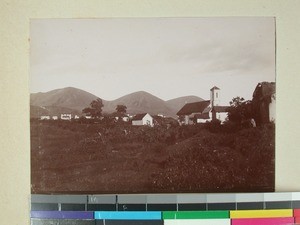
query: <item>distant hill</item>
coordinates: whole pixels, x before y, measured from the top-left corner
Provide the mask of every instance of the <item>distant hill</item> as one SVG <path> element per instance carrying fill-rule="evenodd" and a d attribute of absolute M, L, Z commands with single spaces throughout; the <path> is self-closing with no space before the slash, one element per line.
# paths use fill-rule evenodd
<path fill-rule="evenodd" d="M 82 109 L 89 106 L 90 102 L 98 98 L 97 96 L 79 89 L 71 87 L 66 87 L 68 88 L 56 89 L 48 92 L 31 94 L 30 97 L 31 113 L 31 117 L 39 117 L 42 115 L 59 115 L 62 113 L 70 113 L 78 115 L 81 115 Z M 163 115 L 176 118 L 176 113 L 181 109 L 184 104 L 192 102 L 202 101 L 203 99 L 196 96 L 187 96 L 165 101 L 151 94 L 144 91 L 139 91 L 126 95 L 115 100 L 109 101 L 103 100 L 104 107 L 103 108 L 103 113 L 111 113 L 115 111 L 117 105 L 125 105 L 127 108 L 127 112 L 131 114 L 135 114 L 147 112 L 152 115 L 163 114 Z"/>
<path fill-rule="evenodd" d="M 172 111 L 168 106 L 165 101 L 155 96 L 144 91 L 138 91 L 140 92 L 135 92 L 124 96 L 115 100 L 107 102 L 107 103 L 104 107 L 104 111 L 108 112 L 112 112 L 115 111 L 117 105 L 119 104 L 126 105 L 128 113 L 133 114 L 148 112 L 150 114 L 156 115 L 158 114 L 162 114 L 166 115 L 173 116 L 173 112 Z"/>
<path fill-rule="evenodd" d="M 92 94 L 82 90 L 76 88 L 70 87 L 66 87 L 68 88 L 56 89 L 48 92 L 31 94 L 30 99 L 30 104 L 34 106 L 54 106 L 67 108 L 71 109 L 75 109 L 80 111 L 84 108 L 88 106 L 91 101 L 97 99 L 98 97 Z"/>

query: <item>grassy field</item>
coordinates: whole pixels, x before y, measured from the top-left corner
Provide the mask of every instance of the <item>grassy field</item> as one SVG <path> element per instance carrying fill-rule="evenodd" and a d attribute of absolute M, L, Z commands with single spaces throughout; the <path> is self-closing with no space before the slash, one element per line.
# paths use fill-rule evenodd
<path fill-rule="evenodd" d="M 185 126 L 174 126 L 138 127 L 123 123 L 110 124 L 62 121 L 42 121 L 32 120 L 31 125 L 31 173 L 32 193 L 137 193 L 200 192 L 261 192 L 274 191 L 275 160 L 275 126 L 271 124 L 260 127 L 234 130 L 228 127 L 214 126 L 210 124 Z"/>

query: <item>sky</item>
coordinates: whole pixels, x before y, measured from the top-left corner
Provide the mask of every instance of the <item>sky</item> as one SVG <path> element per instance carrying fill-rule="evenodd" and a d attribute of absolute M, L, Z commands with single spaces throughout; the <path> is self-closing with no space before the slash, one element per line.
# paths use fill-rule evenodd
<path fill-rule="evenodd" d="M 257 84 L 262 81 L 275 82 L 275 19 L 271 17 L 211 17 L 209 18 L 139 18 L 83 19 L 32 19 L 30 27 L 30 93 L 44 92 L 65 87 L 75 87 L 91 93 L 105 100 L 113 100 L 136 91 L 146 91 L 162 99 L 167 100 L 183 96 L 194 95 L 209 101 L 210 89 L 214 86 L 219 87 L 223 105 L 227 105 L 233 97 L 240 96 L 250 100 Z"/>

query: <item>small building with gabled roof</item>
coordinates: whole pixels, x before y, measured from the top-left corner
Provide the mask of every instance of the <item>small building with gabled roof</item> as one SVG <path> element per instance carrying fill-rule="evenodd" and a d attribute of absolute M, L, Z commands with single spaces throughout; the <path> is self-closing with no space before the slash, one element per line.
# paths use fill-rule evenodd
<path fill-rule="evenodd" d="M 136 114 L 132 119 L 132 125 L 136 126 L 140 126 L 145 125 L 153 127 L 154 125 L 153 121 L 153 117 L 148 113 L 144 113 L 140 114 Z"/>

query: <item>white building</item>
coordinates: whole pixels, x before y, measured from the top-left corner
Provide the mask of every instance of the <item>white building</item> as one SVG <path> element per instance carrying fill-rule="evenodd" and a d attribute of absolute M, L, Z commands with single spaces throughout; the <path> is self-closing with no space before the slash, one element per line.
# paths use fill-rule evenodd
<path fill-rule="evenodd" d="M 154 126 L 153 122 L 153 118 L 150 114 L 146 113 L 142 113 L 144 114 L 138 114 L 133 117 L 132 121 L 132 125 L 137 126 L 145 125 L 153 127 Z"/>
<path fill-rule="evenodd" d="M 40 117 L 40 120 L 50 120 L 51 117 L 47 115 L 44 115 Z"/>
<path fill-rule="evenodd" d="M 129 122 L 129 118 L 130 120 L 129 116 L 126 116 L 122 117 L 122 120 L 125 122 Z"/>
<path fill-rule="evenodd" d="M 271 95 L 271 101 L 269 105 L 269 118 L 270 122 L 275 122 L 276 118 L 276 95 L 275 93 Z"/>
<path fill-rule="evenodd" d="M 53 121 L 54 120 L 58 120 L 58 116 L 52 116 Z"/>
<path fill-rule="evenodd" d="M 71 120 L 72 119 L 72 115 L 70 114 L 61 114 L 61 120 Z"/>

